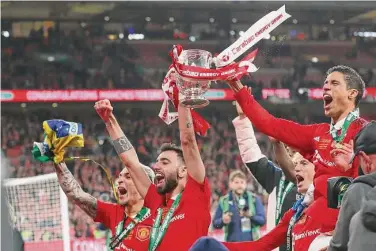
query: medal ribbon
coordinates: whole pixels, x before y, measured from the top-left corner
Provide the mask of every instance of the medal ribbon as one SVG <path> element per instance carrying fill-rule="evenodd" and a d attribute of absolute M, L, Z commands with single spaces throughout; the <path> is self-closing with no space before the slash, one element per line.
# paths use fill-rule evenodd
<path fill-rule="evenodd" d="M 284 175 L 283 174 L 279 182 L 279 189 L 276 200 L 276 204 L 275 221 L 276 226 L 279 222 L 282 216 L 281 210 L 282 212 L 282 206 L 285 199 L 287 195 L 291 190 L 294 186 L 294 183 L 290 182 L 289 181 L 286 187 L 285 186 L 286 179 Z"/>
<path fill-rule="evenodd" d="M 182 193 L 180 193 L 177 197 L 175 201 L 174 201 L 164 219 L 162 224 L 160 226 L 162 215 L 163 209 L 158 207 L 157 212 L 157 216 L 154 222 L 153 227 L 151 233 L 149 246 L 148 251 L 155 251 L 165 234 L 172 218 L 174 213 L 177 208 L 179 204 L 181 199 Z"/>
<path fill-rule="evenodd" d="M 159 117 L 168 125 L 175 121 L 178 116 L 176 112 L 170 112 L 168 106 L 168 101 L 171 100 L 176 110 L 179 102 L 179 91 L 175 83 L 177 74 L 189 79 L 205 81 L 224 80 L 237 78 L 238 79 L 242 76 L 251 72 L 255 72 L 257 69 L 252 63 L 258 51 L 256 50 L 250 53 L 239 63 L 231 64 L 233 62 L 259 41 L 264 38 L 290 16 L 285 10 L 285 5 L 277 10 L 269 13 L 259 20 L 253 25 L 240 37 L 231 45 L 223 51 L 216 57 L 211 60 L 218 69 L 209 69 L 181 64 L 177 60 L 183 49 L 180 45 L 174 46 L 170 54 L 173 62 L 166 75 L 162 84 L 162 89 L 165 94 L 165 99 L 160 110 Z M 192 116 L 195 132 L 201 136 L 205 135 L 210 126 L 203 118 L 196 113 L 192 111 Z"/>
<path fill-rule="evenodd" d="M 286 243 L 287 251 L 291 251 L 292 249 L 292 229 L 295 224 L 300 218 L 303 212 L 303 211 L 306 207 L 307 206 L 303 204 L 303 198 L 302 198 L 294 204 L 293 209 L 296 212 L 290 220 L 287 232 Z"/>
<path fill-rule="evenodd" d="M 357 107 L 354 111 L 349 113 L 346 117 L 344 123 L 341 128 L 341 133 L 342 134 L 338 135 L 338 131 L 332 124 L 331 126 L 330 131 L 331 137 L 332 135 L 333 140 L 339 143 L 343 140 L 346 135 L 348 129 L 351 124 L 355 119 L 359 118 L 359 110 Z"/>
<path fill-rule="evenodd" d="M 115 229 L 116 234 L 111 242 L 109 246 L 112 249 L 116 248 L 130 232 L 138 223 L 143 221 L 144 220 L 149 216 L 150 216 L 150 209 L 145 207 L 143 207 L 133 220 L 129 223 L 125 229 L 123 229 L 124 227 L 124 220 L 122 220 L 116 227 L 116 231 Z"/>

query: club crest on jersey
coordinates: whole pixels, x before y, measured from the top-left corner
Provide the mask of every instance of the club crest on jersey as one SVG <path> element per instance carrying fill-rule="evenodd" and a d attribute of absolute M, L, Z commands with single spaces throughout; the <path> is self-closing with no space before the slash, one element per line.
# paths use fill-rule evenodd
<path fill-rule="evenodd" d="M 148 240 L 150 236 L 150 227 L 144 226 L 140 226 L 139 228 L 138 226 L 136 237 L 138 240 L 143 241 Z"/>

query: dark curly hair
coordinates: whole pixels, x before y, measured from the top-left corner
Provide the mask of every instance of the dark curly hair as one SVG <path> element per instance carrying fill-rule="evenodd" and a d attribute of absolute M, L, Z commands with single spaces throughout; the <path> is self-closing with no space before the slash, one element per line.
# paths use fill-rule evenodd
<path fill-rule="evenodd" d="M 160 148 L 159 150 L 159 154 L 166 151 L 174 151 L 182 161 L 184 164 L 184 159 L 183 152 L 180 146 L 177 145 L 173 143 L 163 143 Z"/>

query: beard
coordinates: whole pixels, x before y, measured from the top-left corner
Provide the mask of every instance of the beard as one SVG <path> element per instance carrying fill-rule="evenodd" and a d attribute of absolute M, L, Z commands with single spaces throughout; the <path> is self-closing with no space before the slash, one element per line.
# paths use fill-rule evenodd
<path fill-rule="evenodd" d="M 238 189 L 237 189 L 234 191 L 236 195 L 237 193 L 238 196 L 243 195 L 243 194 L 245 190 L 241 188 L 240 188 Z"/>
<path fill-rule="evenodd" d="M 167 178 L 165 178 L 165 183 L 163 187 L 159 187 L 157 188 L 157 192 L 160 194 L 166 194 L 171 192 L 177 187 L 178 183 L 178 178 L 176 173 L 176 177 L 170 177 L 173 175 L 171 175 Z"/>

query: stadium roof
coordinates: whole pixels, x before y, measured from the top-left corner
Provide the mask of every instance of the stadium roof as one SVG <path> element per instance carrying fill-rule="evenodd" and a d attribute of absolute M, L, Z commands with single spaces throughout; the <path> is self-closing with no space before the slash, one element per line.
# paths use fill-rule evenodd
<path fill-rule="evenodd" d="M 175 21 L 180 22 L 195 23 L 208 22 L 209 18 L 212 17 L 219 19 L 227 15 L 230 18 L 236 18 L 239 23 L 251 23 L 256 21 L 265 14 L 280 7 L 285 3 L 287 12 L 291 14 L 293 18 L 298 20 L 300 24 L 317 23 L 328 24 L 329 20 L 333 19 L 338 24 L 351 20 L 351 23 L 362 24 L 367 24 L 376 23 L 374 15 L 366 15 L 366 13 L 374 9 L 376 12 L 376 1 L 369 2 L 361 1 L 345 2 L 327 1 L 323 2 L 305 1 L 281 2 L 269 2 L 261 1 L 257 2 L 243 1 L 226 1 L 210 2 L 204 1 L 194 2 L 190 1 L 174 2 L 167 1 L 161 2 L 146 2 L 136 1 L 114 2 L 59 2 L 55 1 L 47 2 L 39 2 L 19 1 L 5 2 L 1 2 L 2 15 L 2 19 L 13 19 L 58 20 L 87 21 L 92 20 L 103 21 L 105 16 L 109 17 L 110 21 L 117 22 L 137 23 L 144 22 L 145 17 L 150 17 L 155 22 L 166 22 L 169 17 L 174 17 Z M 362 18 L 364 15 L 369 18 Z"/>

